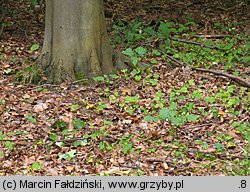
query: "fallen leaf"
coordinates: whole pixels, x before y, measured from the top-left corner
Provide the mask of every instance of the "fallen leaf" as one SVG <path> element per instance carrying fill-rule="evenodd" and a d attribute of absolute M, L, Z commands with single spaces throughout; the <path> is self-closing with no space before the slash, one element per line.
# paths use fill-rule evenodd
<path fill-rule="evenodd" d="M 122 157 L 118 159 L 118 163 L 122 163 L 120 164 L 125 163 L 125 159 L 126 158 Z"/>
<path fill-rule="evenodd" d="M 169 168 L 167 164 L 167 162 L 166 164 L 165 162 L 161 164 L 161 167 L 165 169 L 166 170 Z"/>
<path fill-rule="evenodd" d="M 132 92 L 130 88 L 125 88 L 121 90 L 124 94 L 131 94 L 131 92 Z"/>
<path fill-rule="evenodd" d="M 68 126 L 68 131 L 73 131 L 74 128 L 73 123 L 73 113 L 69 113 Z"/>
<path fill-rule="evenodd" d="M 34 109 L 34 112 L 39 113 L 37 112 L 41 112 L 47 109 L 48 107 L 46 103 L 40 103 L 36 105 L 35 105 L 33 109 Z"/>

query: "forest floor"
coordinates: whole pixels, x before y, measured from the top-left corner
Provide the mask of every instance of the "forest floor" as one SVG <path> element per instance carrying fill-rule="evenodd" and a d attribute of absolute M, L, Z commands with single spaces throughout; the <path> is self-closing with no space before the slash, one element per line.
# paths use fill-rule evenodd
<path fill-rule="evenodd" d="M 31 83 L 37 74 L 32 64 L 41 51 L 43 39 L 45 6 L 42 0 L 38 6 L 32 6 L 25 0 L 20 0 L 18 4 L 13 0 L 5 1 L 1 17 L 2 27 L 0 41 L 0 175 L 147 175 L 151 176 L 170 175 L 250 175 L 249 151 L 250 153 L 250 126 L 249 58 L 250 46 L 250 10 L 244 4 L 224 5 L 219 0 L 208 3 L 194 3 L 188 0 L 183 1 L 143 0 L 105 1 L 105 14 L 113 46 L 132 58 L 133 62 L 142 62 L 152 66 L 144 69 L 136 68 L 131 71 L 124 70 L 112 75 L 95 78 L 96 83 L 81 85 L 74 82 L 57 85 L 40 84 L 36 85 Z"/>

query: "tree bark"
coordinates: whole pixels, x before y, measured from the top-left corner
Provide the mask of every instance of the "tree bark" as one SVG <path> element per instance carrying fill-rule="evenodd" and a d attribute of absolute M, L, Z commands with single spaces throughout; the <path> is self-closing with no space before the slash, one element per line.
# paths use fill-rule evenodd
<path fill-rule="evenodd" d="M 42 53 L 39 59 L 40 66 L 44 70 L 48 80 L 48 83 L 58 83 L 75 80 L 77 76 L 91 77 L 112 72 L 113 68 L 112 59 L 112 52 L 108 37 L 104 15 L 104 9 L 103 0 L 46 0 L 45 32 Z"/>

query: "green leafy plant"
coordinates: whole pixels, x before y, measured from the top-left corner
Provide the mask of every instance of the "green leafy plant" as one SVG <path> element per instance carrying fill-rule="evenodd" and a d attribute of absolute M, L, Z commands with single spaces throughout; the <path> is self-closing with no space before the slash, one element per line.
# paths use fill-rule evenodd
<path fill-rule="evenodd" d="M 97 82 L 101 82 L 105 81 L 105 78 L 102 76 L 96 76 L 98 77 L 94 77 L 93 80 Z"/>
<path fill-rule="evenodd" d="M 246 151 L 250 151 L 250 123 L 243 123 L 235 121 L 235 122 L 232 123 L 232 126 L 236 128 L 236 132 L 242 134 L 248 143 L 248 147 L 244 150 Z"/>
<path fill-rule="evenodd" d="M 108 143 L 107 141 L 104 141 L 100 142 L 99 146 L 101 150 L 105 151 L 109 151 L 113 149 L 113 145 Z"/>
<path fill-rule="evenodd" d="M 216 142 L 214 146 L 217 151 L 224 151 L 224 145 L 221 143 L 217 142 L 217 144 Z"/>
<path fill-rule="evenodd" d="M 0 141 L 5 139 L 7 136 L 8 135 L 4 134 L 0 129 Z"/>
<path fill-rule="evenodd" d="M 79 129 L 80 129 L 84 128 L 85 124 L 85 121 L 84 121 L 80 119 L 75 119 L 74 118 L 73 123 L 74 128 Z"/>
<path fill-rule="evenodd" d="M 148 115 L 144 117 L 144 121 L 149 122 L 158 122 L 159 120 L 159 118 L 155 117 L 150 116 L 152 115 Z"/>
<path fill-rule="evenodd" d="M 60 148 L 66 145 L 65 144 L 65 143 L 60 141 L 58 142 L 54 142 L 56 143 L 54 144 Z M 51 142 L 51 144 L 52 144 L 52 143 Z"/>
<path fill-rule="evenodd" d="M 122 52 L 124 54 L 130 57 L 131 57 L 131 58 L 133 65 L 137 66 L 136 65 L 138 64 L 139 60 L 139 58 L 136 52 L 131 49 L 133 48 L 127 48 L 126 50 Z"/>
<path fill-rule="evenodd" d="M 84 140 L 78 140 L 73 142 L 72 145 L 75 147 L 84 146 L 88 145 L 88 143 L 87 139 L 82 139 Z"/>
<path fill-rule="evenodd" d="M 32 162 L 31 169 L 35 171 L 42 169 L 43 165 L 42 163 L 38 162 L 34 162 L 33 164 Z"/>
<path fill-rule="evenodd" d="M 10 141 L 6 141 L 5 140 L 4 145 L 8 150 L 12 151 L 14 148 L 16 144 L 14 142 Z"/>
<path fill-rule="evenodd" d="M 178 32 L 175 27 L 176 26 L 175 23 L 171 22 L 160 22 L 159 32 L 160 32 L 158 36 L 161 38 L 167 38 L 174 34 L 174 33 Z"/>
<path fill-rule="evenodd" d="M 54 133 L 50 133 L 52 134 L 49 134 L 49 139 L 51 139 L 53 141 L 57 141 L 58 139 L 58 135 Z"/>
<path fill-rule="evenodd" d="M 186 122 L 186 118 L 183 116 L 178 116 L 177 111 L 173 110 L 169 108 L 162 108 L 159 113 L 159 118 L 162 120 L 166 120 L 170 121 L 173 125 L 177 126 L 177 127 Z"/>
<path fill-rule="evenodd" d="M 202 95 L 198 90 L 194 90 L 192 94 L 191 95 L 192 98 L 199 99 L 203 96 Z"/>
<path fill-rule="evenodd" d="M 38 0 L 27 0 L 30 4 L 34 6 L 38 5 Z"/>
<path fill-rule="evenodd" d="M 140 97 L 141 96 L 138 95 L 134 96 L 126 96 L 124 97 L 124 101 L 119 103 L 119 106 L 129 113 L 129 114 L 133 114 L 136 109 L 138 109 L 139 105 L 138 103 L 137 103 Z"/>
<path fill-rule="evenodd" d="M 61 159 L 70 160 L 74 158 L 76 154 L 76 150 L 70 150 L 70 151 L 64 154 L 60 155 L 59 154 L 59 159 Z"/>
<path fill-rule="evenodd" d="M 71 111 L 75 111 L 81 108 L 79 105 L 71 105 L 70 107 Z"/>
<path fill-rule="evenodd" d="M 31 114 L 26 114 L 25 117 L 29 122 L 34 123 L 38 121 L 32 116 L 34 115 Z"/>
<path fill-rule="evenodd" d="M 68 123 L 62 120 L 58 120 L 56 121 L 52 124 L 52 128 L 53 130 L 56 129 L 63 130 L 67 128 L 68 124 Z"/>
<path fill-rule="evenodd" d="M 201 145 L 203 149 L 207 150 L 208 148 L 208 144 L 207 143 L 202 141 L 203 140 L 196 140 L 196 143 Z"/>
<path fill-rule="evenodd" d="M 40 46 L 37 44 L 33 44 L 30 49 L 31 52 L 33 52 L 39 49 Z M 33 1 L 35 0 L 31 0 Z"/>
<path fill-rule="evenodd" d="M 131 135 L 129 136 L 124 136 L 120 139 L 119 143 L 122 148 L 122 151 L 125 155 L 134 151 L 135 149 L 133 147 L 133 143 L 129 141 L 135 136 Z"/>
<path fill-rule="evenodd" d="M 98 104 L 97 108 L 96 108 L 98 112 L 102 111 L 107 108 L 107 105 L 106 104 L 102 102 L 98 102 Z"/>

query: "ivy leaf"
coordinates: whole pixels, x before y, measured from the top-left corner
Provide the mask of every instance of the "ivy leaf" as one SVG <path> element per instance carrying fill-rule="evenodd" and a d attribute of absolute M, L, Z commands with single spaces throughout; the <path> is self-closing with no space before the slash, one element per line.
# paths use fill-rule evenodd
<path fill-rule="evenodd" d="M 104 77 L 102 76 L 96 76 L 98 77 L 94 77 L 93 80 L 97 82 L 100 81 L 100 82 L 105 81 Z"/>
<path fill-rule="evenodd" d="M 34 162 L 31 166 L 32 170 L 36 171 L 37 170 L 41 169 L 43 166 L 43 164 L 39 162 Z"/>
<path fill-rule="evenodd" d="M 76 150 L 72 150 L 66 153 L 70 158 L 76 157 L 75 156 Z"/>
<path fill-rule="evenodd" d="M 134 56 L 134 52 L 133 52 L 132 48 L 127 48 L 126 50 L 122 52 L 124 54 L 131 57 Z"/>
<path fill-rule="evenodd" d="M 138 47 L 134 50 L 141 56 L 143 56 L 147 53 L 147 49 L 142 47 Z"/>
<path fill-rule="evenodd" d="M 171 121 L 173 124 L 173 125 L 178 126 L 182 124 L 183 122 L 184 124 L 185 118 L 179 117 L 173 117 L 172 116 Z"/>
<path fill-rule="evenodd" d="M 75 119 L 74 118 L 73 123 L 74 128 L 79 129 L 83 128 L 85 126 L 85 122 L 83 120 L 79 119 Z"/>
<path fill-rule="evenodd" d="M 86 146 L 88 144 L 87 139 L 82 139 L 84 140 L 79 140 L 75 141 L 71 144 L 74 144 L 72 145 L 76 147 L 81 146 Z"/>
<path fill-rule="evenodd" d="M 219 143 L 215 143 L 215 145 L 214 145 L 216 149 L 220 150 L 224 150 L 224 148 L 223 144 Z"/>
<path fill-rule="evenodd" d="M 35 123 L 37 120 L 31 115 L 33 114 L 27 114 L 26 113 L 25 118 L 32 123 Z"/>
<path fill-rule="evenodd" d="M 198 118 L 198 116 L 193 114 L 189 114 L 187 117 L 188 121 L 196 121 Z"/>
<path fill-rule="evenodd" d="M 15 143 L 10 141 L 5 141 L 4 144 L 7 149 L 11 151 L 12 150 L 14 149 Z"/>
<path fill-rule="evenodd" d="M 168 108 L 162 108 L 159 113 L 159 117 L 163 120 L 169 119 L 173 117 L 177 114 L 177 111 L 171 110 Z"/>
<path fill-rule="evenodd" d="M 137 64 L 139 60 L 137 56 L 133 56 L 131 57 L 133 65 L 137 65 Z"/>
<path fill-rule="evenodd" d="M 49 134 L 49 138 L 53 141 L 56 141 L 58 138 L 57 134 L 53 133 Z"/>
<path fill-rule="evenodd" d="M 146 117 L 145 115 L 144 121 L 149 122 L 153 122 L 154 120 L 154 118 L 152 116 L 148 115 Z"/>
<path fill-rule="evenodd" d="M 132 145 L 133 147 L 132 143 L 127 143 L 123 148 L 123 150 L 122 150 L 125 155 L 129 152 L 133 152 L 133 150 Z"/>
<path fill-rule="evenodd" d="M 78 105 L 71 105 L 71 107 L 70 105 L 71 111 L 75 111 L 79 109 L 81 107 Z"/>
<path fill-rule="evenodd" d="M 31 52 L 33 52 L 39 49 L 39 45 L 37 44 L 33 44 L 31 48 L 30 49 Z"/>
<path fill-rule="evenodd" d="M 55 144 L 57 145 L 55 146 L 62 147 L 65 145 L 63 142 L 56 142 Z"/>

